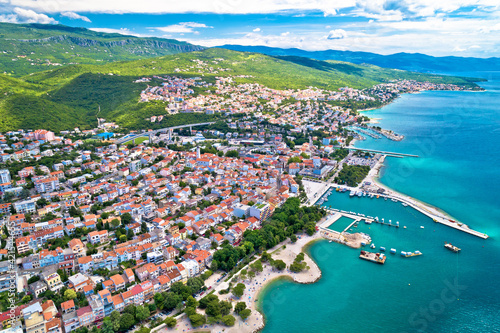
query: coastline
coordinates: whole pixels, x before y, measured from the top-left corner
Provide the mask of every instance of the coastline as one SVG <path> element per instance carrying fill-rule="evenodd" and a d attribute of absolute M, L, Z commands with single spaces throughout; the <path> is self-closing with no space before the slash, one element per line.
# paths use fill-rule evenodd
<path fill-rule="evenodd" d="M 277 245 L 268 251 L 274 260 L 282 259 L 286 264 L 287 268 L 280 272 L 270 266 L 269 263 L 263 263 L 263 271 L 256 274 L 255 278 L 242 280 L 235 277 L 232 278 L 233 283 L 244 283 L 246 287 L 243 296 L 238 299 L 234 298 L 231 293 L 220 295 L 219 291 L 228 288 L 228 282 L 222 283 L 214 289 L 214 294 L 218 296 L 220 300 L 232 301 L 233 303 L 244 302 L 247 304 L 247 308 L 252 311 L 250 316 L 244 322 L 237 314 L 233 314 L 236 319 L 234 326 L 230 327 L 218 324 L 212 325 L 204 325 L 196 329 L 191 326 L 189 320 L 186 316 L 182 316 L 174 329 L 161 329 L 160 332 L 167 332 L 175 330 L 182 331 L 194 331 L 199 330 L 203 331 L 233 333 L 255 333 L 261 331 L 265 326 L 266 321 L 264 312 L 262 308 L 262 298 L 266 291 L 276 282 L 282 280 L 287 280 L 302 284 L 311 284 L 316 282 L 320 279 L 322 275 L 321 271 L 316 263 L 309 254 L 309 248 L 315 243 L 324 239 L 319 232 L 315 232 L 311 237 L 306 234 L 300 235 L 300 239 L 295 243 L 291 243 L 289 239 L 284 242 Z M 304 260 L 310 269 L 297 273 L 290 272 L 288 268 L 295 258 L 300 252 L 304 252 Z"/>

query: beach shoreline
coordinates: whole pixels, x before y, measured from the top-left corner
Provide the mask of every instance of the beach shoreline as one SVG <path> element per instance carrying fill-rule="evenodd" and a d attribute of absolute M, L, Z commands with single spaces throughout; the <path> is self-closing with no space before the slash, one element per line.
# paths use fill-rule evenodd
<path fill-rule="evenodd" d="M 242 280 L 238 279 L 237 283 L 244 283 L 246 287 L 243 296 L 238 299 L 234 298 L 231 293 L 223 294 L 219 294 L 219 291 L 228 288 L 228 282 L 222 283 L 214 289 L 214 294 L 218 296 L 220 300 L 230 301 L 234 304 L 238 302 L 245 302 L 252 313 L 244 322 L 238 315 L 234 314 L 236 321 L 234 326 L 230 327 L 218 324 L 208 325 L 196 329 L 191 326 L 188 318 L 184 314 L 180 317 L 175 329 L 161 329 L 160 332 L 168 332 L 174 330 L 185 332 L 198 330 L 214 332 L 237 333 L 252 333 L 261 331 L 265 326 L 266 321 L 264 312 L 262 308 L 262 298 L 265 292 L 276 282 L 284 279 L 301 284 L 311 284 L 316 282 L 320 279 L 322 275 L 318 265 L 312 258 L 309 252 L 309 248 L 315 243 L 324 239 L 319 232 L 315 232 L 311 237 L 306 234 L 301 235 L 297 242 L 293 243 L 288 239 L 284 242 L 277 245 L 268 251 L 274 260 L 282 260 L 286 263 L 287 268 L 281 272 L 271 267 L 269 263 L 263 262 L 263 271 L 256 274 L 255 278 Z M 288 268 L 295 258 L 300 252 L 304 252 L 304 260 L 309 268 L 304 271 L 297 273 L 290 272 Z M 229 279 L 234 281 L 235 277 Z"/>

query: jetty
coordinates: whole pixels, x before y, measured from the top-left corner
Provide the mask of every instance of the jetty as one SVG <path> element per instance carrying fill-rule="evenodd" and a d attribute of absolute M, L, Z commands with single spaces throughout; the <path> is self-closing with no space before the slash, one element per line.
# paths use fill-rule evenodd
<path fill-rule="evenodd" d="M 317 225 L 317 229 L 322 237 L 329 240 L 342 244 L 355 248 L 359 248 L 364 245 L 371 243 L 371 239 L 369 235 L 362 233 L 352 233 L 347 232 L 355 223 L 359 223 L 363 219 L 367 220 L 371 220 L 353 214 L 340 212 L 340 211 L 331 209 L 327 209 L 331 214 L 325 221 Z M 341 232 L 330 229 L 328 227 L 335 223 L 339 219 L 343 216 L 355 220 L 346 228 Z"/>
<path fill-rule="evenodd" d="M 350 146 L 348 147 L 346 147 L 346 149 L 354 151 L 363 151 L 372 153 L 383 154 L 388 156 L 397 157 L 419 157 L 418 155 L 403 153 L 391 152 L 378 150 L 370 149 L 357 148 Z"/>
<path fill-rule="evenodd" d="M 481 238 L 486 239 L 490 237 L 487 234 L 471 229 L 465 224 L 457 221 L 451 220 L 442 216 L 439 216 L 432 212 L 427 209 L 423 203 L 418 204 L 411 200 L 400 195 L 392 195 L 380 194 L 379 193 L 380 197 L 384 197 L 392 200 L 393 199 L 409 206 L 432 219 L 434 222 L 439 223 Z"/>
<path fill-rule="evenodd" d="M 358 131 L 362 133 L 375 139 L 379 139 L 382 137 L 378 135 L 370 132 L 361 128 L 357 127 L 354 127 L 353 130 Z"/>

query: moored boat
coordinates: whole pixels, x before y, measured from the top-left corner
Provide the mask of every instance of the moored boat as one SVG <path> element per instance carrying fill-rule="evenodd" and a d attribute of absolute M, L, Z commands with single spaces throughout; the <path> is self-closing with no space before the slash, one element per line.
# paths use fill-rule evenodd
<path fill-rule="evenodd" d="M 377 263 L 382 264 L 384 264 L 386 260 L 386 256 L 383 254 L 379 253 L 375 253 L 369 252 L 362 250 L 360 254 L 359 258 Z"/>
<path fill-rule="evenodd" d="M 444 247 L 456 253 L 460 251 L 461 251 L 461 249 L 455 246 L 450 243 L 445 243 Z"/>

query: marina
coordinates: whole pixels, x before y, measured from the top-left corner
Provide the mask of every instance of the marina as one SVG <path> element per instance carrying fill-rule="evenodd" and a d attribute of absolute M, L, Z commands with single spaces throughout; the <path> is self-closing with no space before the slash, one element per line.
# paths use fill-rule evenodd
<path fill-rule="evenodd" d="M 417 202 L 408 197 L 396 193 L 390 194 L 372 193 L 364 191 L 359 188 L 354 188 L 343 185 L 329 185 L 324 189 L 323 194 L 314 202 L 313 200 L 312 204 L 321 205 L 325 205 L 329 197 L 334 193 L 344 193 L 349 191 L 349 198 L 360 198 L 364 197 L 382 199 L 386 200 L 390 199 L 391 202 L 397 203 L 399 202 L 404 208 L 409 207 L 414 209 L 433 220 L 434 222 L 439 223 L 484 239 L 490 237 L 486 234 L 472 229 L 465 224 L 455 220 L 452 220 L 443 215 L 438 215 L 433 212 L 434 210 L 422 203 Z M 384 219 L 379 220 L 375 219 L 370 219 L 371 222 L 392 226 L 399 227 L 399 220 L 394 223 L 389 219 L 387 223 Z M 341 212 L 341 210 L 334 208 L 330 205 L 326 205 L 326 208 L 334 211 Z M 364 217 L 365 215 L 350 211 L 349 214 Z"/>

